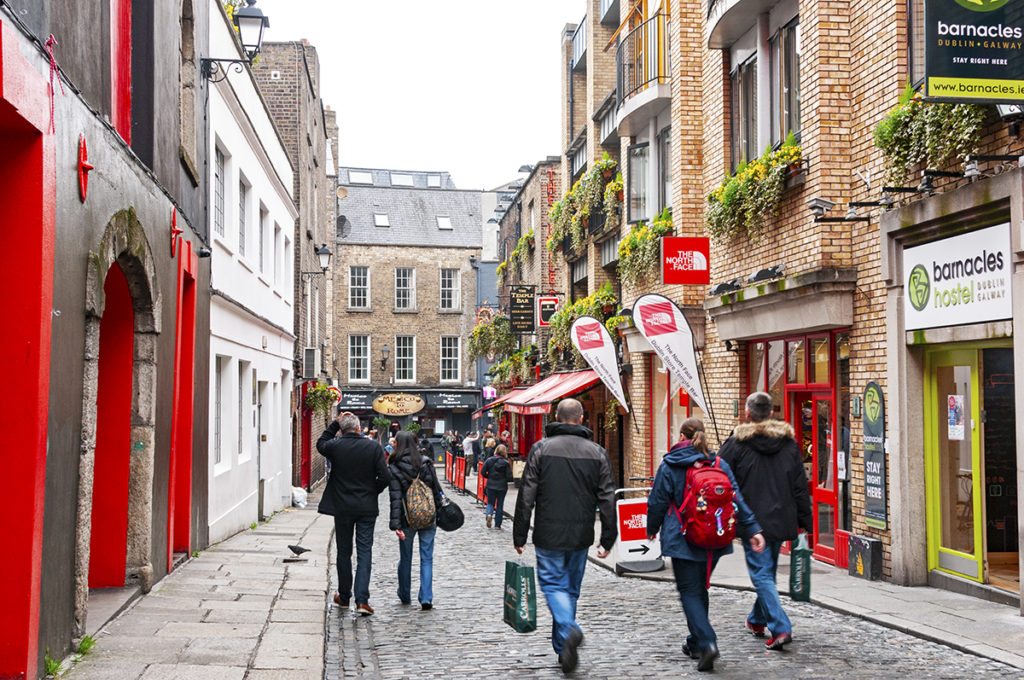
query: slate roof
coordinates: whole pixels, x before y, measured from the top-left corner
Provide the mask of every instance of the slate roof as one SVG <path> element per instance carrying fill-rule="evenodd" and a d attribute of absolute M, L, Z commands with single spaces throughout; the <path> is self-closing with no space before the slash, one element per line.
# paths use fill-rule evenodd
<path fill-rule="evenodd" d="M 359 181 L 354 181 L 353 174 L 361 175 L 370 174 L 373 186 L 401 186 L 408 187 L 408 184 L 392 184 L 392 175 L 409 176 L 413 181 L 412 188 L 457 189 L 449 173 L 445 171 L 412 171 L 393 169 L 339 167 L 337 176 L 339 185 L 355 185 L 370 186 L 359 177 Z M 435 186 L 430 185 L 428 177 L 434 177 Z"/>
<path fill-rule="evenodd" d="M 482 247 L 482 231 L 483 223 L 480 191 L 437 188 L 426 188 L 426 173 L 406 173 L 423 176 L 423 188 L 410 188 L 346 183 L 349 168 L 339 168 L 339 184 L 344 185 L 348 192 L 347 198 L 337 200 L 338 214 L 336 241 L 339 245 L 346 244 L 478 248 Z M 390 227 L 375 226 L 375 214 L 386 214 Z M 449 217 L 452 229 L 439 229 L 437 216 Z M 375 178 L 377 173 L 389 174 L 387 170 L 374 170 Z"/>

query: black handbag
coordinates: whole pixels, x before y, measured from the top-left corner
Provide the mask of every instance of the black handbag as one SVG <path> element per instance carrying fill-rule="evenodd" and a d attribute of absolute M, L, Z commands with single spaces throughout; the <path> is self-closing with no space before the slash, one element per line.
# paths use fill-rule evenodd
<path fill-rule="evenodd" d="M 440 529 L 450 532 L 459 529 L 464 523 L 464 514 L 460 507 L 446 496 L 440 488 L 436 476 L 434 476 L 434 485 L 440 500 L 437 509 L 437 525 Z"/>

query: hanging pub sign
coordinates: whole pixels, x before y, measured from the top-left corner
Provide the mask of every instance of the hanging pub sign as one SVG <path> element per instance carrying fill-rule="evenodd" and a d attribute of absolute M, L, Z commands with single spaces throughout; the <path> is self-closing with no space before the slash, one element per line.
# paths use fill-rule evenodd
<path fill-rule="evenodd" d="M 545 327 L 550 326 L 550 318 L 558 311 L 559 305 L 559 301 L 557 297 L 537 297 L 538 307 L 538 326 Z"/>
<path fill-rule="evenodd" d="M 512 333 L 532 333 L 535 329 L 534 307 L 535 301 L 534 285 L 512 285 L 510 289 L 510 296 L 509 315 Z"/>
<path fill-rule="evenodd" d="M 710 284 L 709 260 L 710 256 L 710 239 L 706 237 L 663 237 L 661 241 L 661 260 L 662 282 L 666 284 Z"/>
<path fill-rule="evenodd" d="M 422 410 L 425 405 L 423 400 L 419 395 L 404 393 L 393 393 L 379 396 L 372 402 L 373 410 L 384 415 L 393 416 L 402 416 L 414 414 Z"/>
<path fill-rule="evenodd" d="M 980 103 L 1024 103 L 1024 0 L 925 0 L 924 20 L 926 97 L 946 101 Z"/>
<path fill-rule="evenodd" d="M 373 408 L 374 392 L 359 392 L 343 391 L 338 406 L 339 410 L 343 411 L 348 410 L 369 410 Z"/>
<path fill-rule="evenodd" d="M 905 327 L 910 330 L 1012 319 L 1010 225 L 1006 223 L 929 243 L 904 250 L 903 269 L 905 277 L 904 309 Z"/>
<path fill-rule="evenodd" d="M 879 385 L 873 381 L 866 385 L 863 400 L 863 429 L 865 508 L 865 523 L 869 526 L 880 529 L 887 529 L 886 465 L 885 452 L 885 410 L 883 393 Z"/>

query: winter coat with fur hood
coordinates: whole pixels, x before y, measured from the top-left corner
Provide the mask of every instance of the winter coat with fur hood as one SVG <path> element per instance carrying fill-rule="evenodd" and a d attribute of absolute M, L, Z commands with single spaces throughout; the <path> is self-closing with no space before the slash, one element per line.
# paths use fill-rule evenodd
<path fill-rule="evenodd" d="M 811 534 L 813 527 L 808 482 L 792 426 L 785 421 L 769 419 L 761 422 L 740 424 L 718 452 L 731 468 L 738 482 L 743 497 L 757 518 L 767 541 L 779 542 L 796 539 L 800 527 Z"/>

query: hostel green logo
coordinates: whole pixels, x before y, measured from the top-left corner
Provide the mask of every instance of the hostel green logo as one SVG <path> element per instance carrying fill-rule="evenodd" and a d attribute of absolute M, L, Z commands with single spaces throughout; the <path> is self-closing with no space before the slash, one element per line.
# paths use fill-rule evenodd
<path fill-rule="evenodd" d="M 877 423 L 880 417 L 881 409 L 881 395 L 877 386 L 871 383 L 868 387 L 865 393 L 865 414 L 871 423 Z"/>
<path fill-rule="evenodd" d="M 908 284 L 908 295 L 911 304 L 916 311 L 922 311 L 928 303 L 930 296 L 930 280 L 927 270 L 919 264 L 914 266 L 910 273 Z"/>
<path fill-rule="evenodd" d="M 1003 7 L 1009 0 L 956 0 L 957 4 L 969 10 L 980 12 L 989 12 Z"/>

